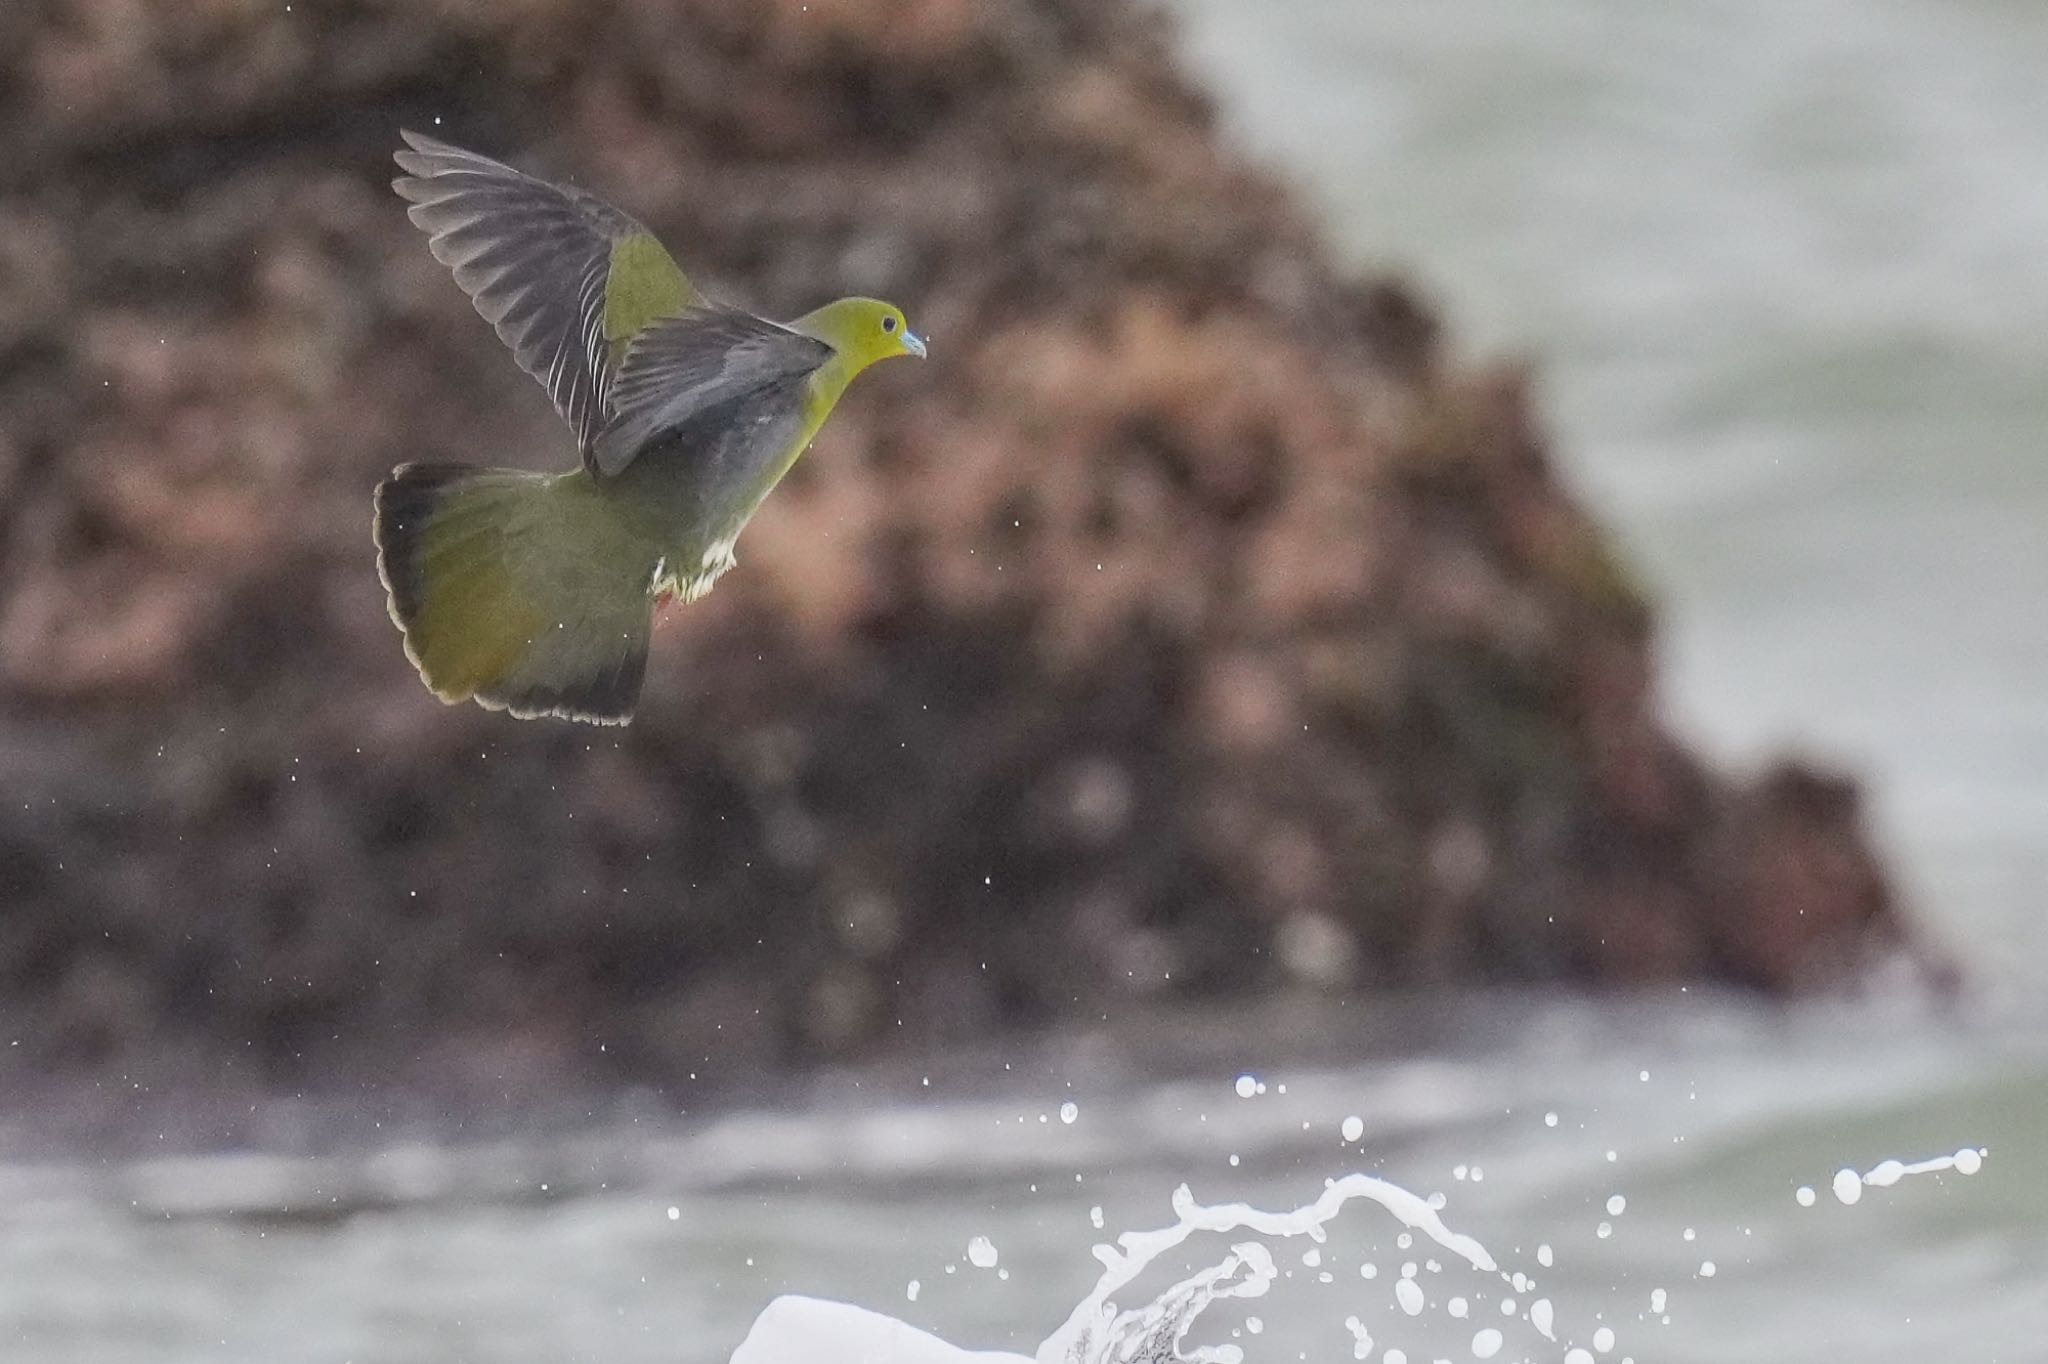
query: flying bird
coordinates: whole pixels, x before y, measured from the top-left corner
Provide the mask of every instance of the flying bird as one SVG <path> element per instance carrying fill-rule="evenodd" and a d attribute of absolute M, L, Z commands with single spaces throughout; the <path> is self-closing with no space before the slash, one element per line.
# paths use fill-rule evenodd
<path fill-rule="evenodd" d="M 666 597 L 696 600 L 734 563 L 734 543 L 757 507 L 807 447 L 854 377 L 881 358 L 927 353 L 898 307 L 872 298 L 845 297 L 783 324 L 705 298 L 647 228 L 601 199 L 408 130 L 394 187 L 438 258 L 573 430 L 581 467 L 552 474 L 444 463 L 403 464 L 376 488 L 374 526 L 379 572 L 407 654 L 432 692 L 450 704 L 468 699 L 522 718 L 553 716 L 608 725 L 629 722 L 642 685 L 655 604 Z"/>

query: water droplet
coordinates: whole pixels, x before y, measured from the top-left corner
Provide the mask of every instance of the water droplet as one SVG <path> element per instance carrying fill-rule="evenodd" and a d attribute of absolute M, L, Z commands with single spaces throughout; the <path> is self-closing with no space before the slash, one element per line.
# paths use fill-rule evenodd
<path fill-rule="evenodd" d="M 1255 1076 L 1248 1074 L 1242 1074 L 1235 1080 L 1234 1089 L 1239 1098 L 1249 1099 L 1255 1096 L 1260 1088 L 1260 1083 Z"/>
<path fill-rule="evenodd" d="M 1552 1302 L 1546 1298 L 1539 1298 L 1530 1305 L 1529 1319 L 1533 1327 L 1547 1339 L 1554 1340 L 1554 1311 Z"/>
<path fill-rule="evenodd" d="M 1480 1330 L 1474 1334 L 1471 1344 L 1471 1352 L 1477 1359 L 1484 1360 L 1490 1359 L 1501 1349 L 1503 1342 L 1503 1334 L 1497 1329 L 1489 1327 Z"/>
<path fill-rule="evenodd" d="M 1551 1246 L 1547 1243 L 1539 1245 L 1537 1249 L 1537 1258 L 1539 1265 L 1547 1268 L 1553 1266 L 1554 1256 Z"/>
<path fill-rule="evenodd" d="M 1799 1206 L 1806 1207 L 1814 1206 L 1816 1199 L 1815 1191 L 1809 1186 L 1800 1186 L 1795 1192 L 1795 1199 Z"/>
<path fill-rule="evenodd" d="M 1070 1125 L 1077 1121 L 1079 1114 L 1079 1109 L 1077 1104 L 1071 1101 L 1067 1101 L 1062 1104 L 1059 1110 L 1059 1116 L 1062 1123 Z"/>
<path fill-rule="evenodd" d="M 1361 1117 L 1357 1115 L 1351 1115 L 1344 1118 L 1341 1125 L 1341 1134 L 1344 1141 L 1349 1142 L 1357 1142 L 1363 1137 L 1364 1125 Z"/>
<path fill-rule="evenodd" d="M 1855 1170 L 1844 1168 L 1837 1171 L 1833 1178 L 1832 1189 L 1835 1197 L 1844 1205 L 1852 1205 L 1859 1201 L 1862 1194 L 1862 1180 Z"/>
<path fill-rule="evenodd" d="M 917 1301 L 921 1290 L 921 1284 L 919 1280 L 911 1279 L 906 1286 L 906 1299 L 913 1303 Z"/>
<path fill-rule="evenodd" d="M 967 1257 L 974 1266 L 984 1269 L 995 1267 L 998 1261 L 998 1250 L 987 1236 L 976 1236 L 970 1240 L 967 1249 Z"/>
<path fill-rule="evenodd" d="M 1609 1197 L 1606 1203 L 1607 1212 L 1612 1216 L 1619 1216 L 1624 1212 L 1626 1205 L 1626 1198 L 1618 1193 Z"/>
<path fill-rule="evenodd" d="M 1420 1315 L 1424 1306 L 1424 1295 L 1419 1285 L 1412 1278 L 1403 1278 L 1395 1284 L 1395 1297 L 1402 1310 L 1411 1317 Z"/>
<path fill-rule="evenodd" d="M 1615 1334 L 1611 1328 L 1603 1326 L 1596 1329 L 1593 1336 L 1593 1346 L 1596 1351 L 1604 1354 L 1612 1351 L 1615 1344 Z"/>

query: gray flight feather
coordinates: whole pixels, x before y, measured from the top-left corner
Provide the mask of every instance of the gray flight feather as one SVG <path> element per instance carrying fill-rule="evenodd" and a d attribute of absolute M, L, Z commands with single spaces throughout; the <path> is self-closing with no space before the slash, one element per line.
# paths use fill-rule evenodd
<path fill-rule="evenodd" d="M 635 220 L 590 194 L 542 181 L 487 158 L 407 130 L 402 134 L 409 147 L 394 158 L 407 175 L 394 181 L 394 189 L 412 204 L 408 217 L 429 235 L 429 245 L 529 375 L 540 382 L 586 452 L 604 424 L 612 375 L 604 328 L 606 288 L 615 243 L 646 230 Z"/>

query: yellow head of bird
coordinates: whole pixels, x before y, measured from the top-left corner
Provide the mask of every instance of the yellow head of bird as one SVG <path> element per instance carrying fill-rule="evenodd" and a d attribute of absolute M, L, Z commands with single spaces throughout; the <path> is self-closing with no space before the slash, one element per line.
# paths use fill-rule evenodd
<path fill-rule="evenodd" d="M 826 305 L 791 323 L 792 328 L 828 343 L 856 371 L 882 359 L 900 355 L 926 356 L 926 343 L 911 331 L 901 310 L 892 304 L 872 298 L 848 297 Z"/>

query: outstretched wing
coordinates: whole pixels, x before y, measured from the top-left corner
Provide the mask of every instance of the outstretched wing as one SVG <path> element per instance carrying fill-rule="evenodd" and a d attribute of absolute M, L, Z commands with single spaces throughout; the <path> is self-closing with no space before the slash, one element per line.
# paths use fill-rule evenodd
<path fill-rule="evenodd" d="M 591 447 L 589 461 L 593 470 L 605 478 L 618 474 L 655 436 L 683 425 L 710 410 L 780 381 L 804 375 L 822 366 L 835 353 L 825 342 L 735 309 L 699 308 L 646 326 L 629 344 L 610 390 L 610 416 Z"/>
<path fill-rule="evenodd" d="M 594 439 L 605 424 L 616 354 L 622 345 L 656 318 L 678 314 L 702 301 L 685 275 L 650 232 L 629 216 L 585 192 L 544 182 L 482 156 L 407 130 L 395 160 L 406 175 L 394 181 L 394 189 L 411 204 L 408 217 L 429 235 L 429 245 L 527 372 L 543 385 L 556 408 L 575 432 L 587 464 Z"/>

